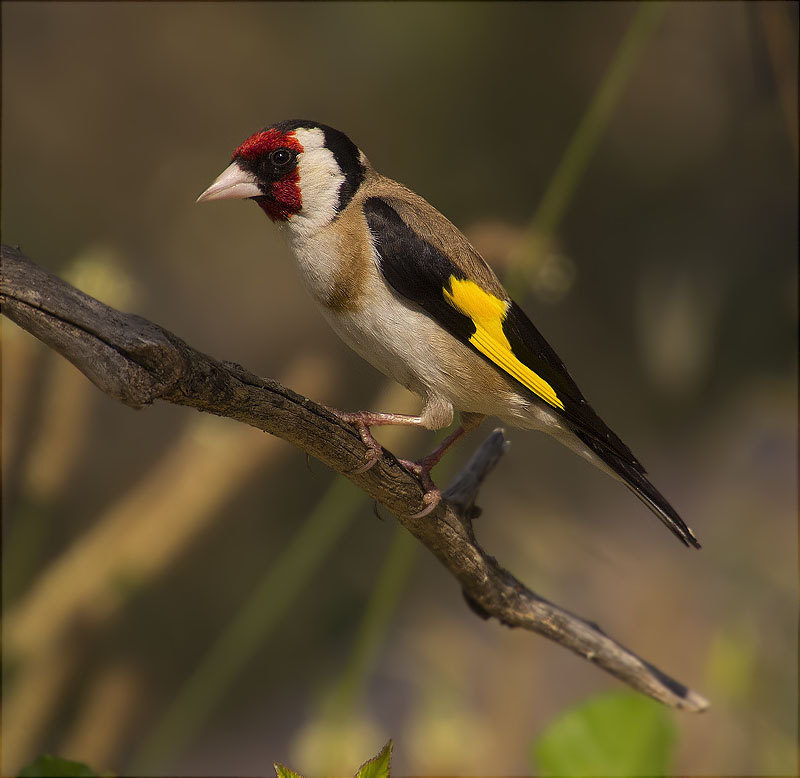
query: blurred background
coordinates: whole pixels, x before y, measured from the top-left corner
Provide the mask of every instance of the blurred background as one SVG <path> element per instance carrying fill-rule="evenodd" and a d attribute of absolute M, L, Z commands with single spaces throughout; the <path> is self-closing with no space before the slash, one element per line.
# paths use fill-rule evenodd
<path fill-rule="evenodd" d="M 797 4 L 211 3 L 2 3 L 2 234 L 37 262 L 109 304 L 150 318 L 197 347 L 336 407 L 414 412 L 418 404 L 340 344 L 308 299 L 279 235 L 257 207 L 239 202 L 195 206 L 194 199 L 226 165 L 235 146 L 261 127 L 286 118 L 313 118 L 346 131 L 380 171 L 417 190 L 467 233 L 554 346 L 593 405 L 634 451 L 704 544 L 699 553 L 683 548 L 626 490 L 543 436 L 508 429 L 512 448 L 482 491 L 477 536 L 486 550 L 540 594 L 599 624 L 622 643 L 712 700 L 708 713 L 671 713 L 677 733 L 672 772 L 696 775 L 792 775 L 797 770 L 797 26 Z M 393 737 L 393 774 L 523 774 L 532 771 L 531 742 L 562 710 L 621 684 L 549 641 L 475 618 L 438 562 L 345 481 L 289 445 L 250 428 L 163 403 L 135 412 L 101 394 L 75 368 L 3 319 L 3 775 L 48 751 L 120 774 L 268 775 L 277 760 L 304 774 L 348 774 Z M 436 442 L 431 433 L 387 431 L 381 439 L 401 456 L 419 456 Z M 437 471 L 443 483 L 492 427 L 487 421 Z"/>

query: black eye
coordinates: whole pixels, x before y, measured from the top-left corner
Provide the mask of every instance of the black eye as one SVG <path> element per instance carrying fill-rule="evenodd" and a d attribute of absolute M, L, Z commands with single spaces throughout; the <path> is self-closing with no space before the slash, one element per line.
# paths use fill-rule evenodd
<path fill-rule="evenodd" d="M 286 149 L 281 148 L 273 151 L 269 154 L 269 159 L 272 164 L 278 167 L 282 167 L 287 165 L 292 161 L 293 157 L 292 152 Z"/>

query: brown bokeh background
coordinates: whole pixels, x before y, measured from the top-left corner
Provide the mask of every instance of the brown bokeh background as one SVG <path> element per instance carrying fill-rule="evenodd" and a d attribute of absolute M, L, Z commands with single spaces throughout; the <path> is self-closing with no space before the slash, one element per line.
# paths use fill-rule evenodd
<path fill-rule="evenodd" d="M 67 363 L 3 320 L 3 775 L 47 750 L 118 773 L 267 775 L 277 760 L 304 774 L 350 774 L 391 735 L 395 742 L 394 774 L 521 774 L 531 771 L 530 742 L 558 712 L 618 683 L 548 641 L 476 619 L 444 571 L 323 466 L 258 431 L 161 403 L 137 413 L 105 397 Z M 687 551 L 625 490 L 542 436 L 510 430 L 511 450 L 482 492 L 478 536 L 486 549 L 541 594 L 594 621 L 641 655 L 710 698 L 713 707 L 701 716 L 677 713 L 676 775 L 793 774 L 797 767 L 797 588 L 796 457 L 797 245 L 797 5 L 723 3 L 669 5 L 648 34 L 613 114 L 575 183 L 555 235 L 541 237 L 518 297 L 600 413 L 631 447 L 702 540 L 702 552 Z M 147 316 L 199 348 L 343 409 L 414 410 L 415 404 L 339 343 L 307 298 L 279 236 L 256 207 L 241 202 L 196 206 L 193 200 L 224 167 L 233 148 L 252 131 L 287 117 L 315 118 L 348 132 L 381 171 L 416 189 L 464 230 L 501 275 L 508 276 L 543 196 L 637 9 L 634 4 L 6 3 L 2 7 L 2 235 L 44 266 L 112 305 Z M 413 433 L 384 440 L 403 456 L 431 448 L 433 435 Z M 454 466 L 475 446 L 479 431 L 452 457 Z"/>

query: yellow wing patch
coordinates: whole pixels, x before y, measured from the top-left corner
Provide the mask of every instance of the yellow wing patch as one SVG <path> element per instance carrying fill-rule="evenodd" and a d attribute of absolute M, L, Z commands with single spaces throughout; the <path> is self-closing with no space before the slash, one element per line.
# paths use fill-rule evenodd
<path fill-rule="evenodd" d="M 472 281 L 450 276 L 450 290 L 443 288 L 443 295 L 446 301 L 457 310 L 469 317 L 475 326 L 475 332 L 470 338 L 470 342 L 483 354 L 542 399 L 554 407 L 564 410 L 564 406 L 552 386 L 519 360 L 514 354 L 510 344 L 503 330 L 503 323 L 506 317 L 509 304 L 484 290 Z"/>

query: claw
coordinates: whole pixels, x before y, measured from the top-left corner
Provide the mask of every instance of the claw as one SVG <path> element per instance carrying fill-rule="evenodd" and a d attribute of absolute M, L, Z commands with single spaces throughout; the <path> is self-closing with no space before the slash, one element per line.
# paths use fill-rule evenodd
<path fill-rule="evenodd" d="M 412 519 L 421 518 L 429 514 L 438 506 L 442 499 L 442 495 L 440 491 L 433 481 L 431 475 L 431 466 L 427 458 L 417 462 L 406 460 L 397 460 L 401 465 L 417 476 L 426 490 L 423 500 L 425 507 L 420 511 L 410 516 Z"/>
<path fill-rule="evenodd" d="M 367 463 L 352 472 L 355 474 L 363 473 L 371 469 L 376 464 L 380 457 L 380 453 L 375 451 L 370 447 L 366 453 L 365 451 L 365 458 L 367 459 Z"/>
<path fill-rule="evenodd" d="M 434 489 L 427 491 L 423 497 L 423 503 L 428 504 L 423 510 L 411 515 L 410 518 L 415 519 L 421 518 L 429 514 L 438 506 L 442 499 L 442 495 L 439 489 L 434 487 Z"/>
<path fill-rule="evenodd" d="M 363 421 L 362 414 L 352 414 L 339 411 L 334 411 L 342 420 L 350 424 L 356 428 L 362 441 L 368 449 L 365 455 L 366 461 L 364 465 L 353 471 L 353 475 L 363 473 L 371 469 L 378 461 L 383 453 L 383 449 L 379 442 L 375 439 L 371 432 L 368 424 Z"/>

